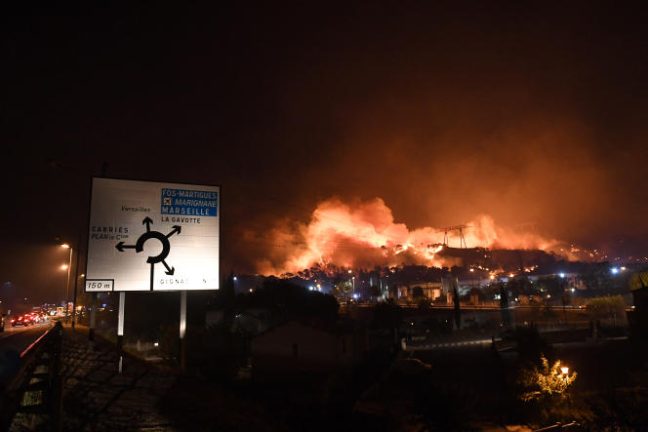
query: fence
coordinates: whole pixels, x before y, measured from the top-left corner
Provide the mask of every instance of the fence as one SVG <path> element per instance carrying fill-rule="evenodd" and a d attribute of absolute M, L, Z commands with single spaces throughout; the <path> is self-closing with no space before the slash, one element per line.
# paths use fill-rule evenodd
<path fill-rule="evenodd" d="M 59 431 L 61 427 L 61 397 L 60 362 L 62 331 L 62 325 L 58 322 L 20 354 L 20 367 L 4 389 L 0 402 L 0 430 L 15 431 L 25 430 L 46 431 Z"/>

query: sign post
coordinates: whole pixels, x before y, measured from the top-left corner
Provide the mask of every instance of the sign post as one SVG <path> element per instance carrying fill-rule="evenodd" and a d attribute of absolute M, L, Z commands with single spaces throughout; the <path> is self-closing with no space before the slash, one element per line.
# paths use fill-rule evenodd
<path fill-rule="evenodd" d="M 119 359 L 118 372 L 122 374 L 123 364 L 123 341 L 124 329 L 125 307 L 125 294 L 127 293 L 123 292 L 119 292 L 118 318 L 117 331 L 117 346 L 119 353 Z"/>
<path fill-rule="evenodd" d="M 94 342 L 94 334 L 96 322 L 96 313 L 97 297 L 97 293 L 91 293 L 90 306 L 91 306 L 90 311 L 89 328 L 88 337 L 90 342 Z"/>
<path fill-rule="evenodd" d="M 121 346 L 124 333 L 124 313 L 125 291 L 180 291 L 180 318 L 179 337 L 181 345 L 181 362 L 184 367 L 184 341 L 186 330 L 186 291 L 219 289 L 220 227 L 220 188 L 216 186 L 137 181 L 102 178 L 93 178 L 87 256 L 85 293 L 119 292 L 118 329 L 118 340 Z M 94 308 L 93 304 L 90 329 L 94 329 Z"/>
<path fill-rule="evenodd" d="M 117 344 L 119 349 L 121 349 L 123 345 L 124 326 L 125 304 L 125 292 L 120 292 L 119 295 L 118 316 L 117 333 Z"/>
<path fill-rule="evenodd" d="M 180 291 L 180 309 L 179 332 L 180 349 L 179 356 L 181 369 L 184 371 L 186 367 L 186 344 L 185 340 L 186 326 L 187 298 L 187 291 Z"/>

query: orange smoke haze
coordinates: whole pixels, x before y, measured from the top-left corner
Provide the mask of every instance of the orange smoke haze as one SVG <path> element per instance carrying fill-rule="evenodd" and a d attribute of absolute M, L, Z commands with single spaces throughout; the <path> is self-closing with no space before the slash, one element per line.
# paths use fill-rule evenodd
<path fill-rule="evenodd" d="M 287 223 L 271 231 L 269 240 L 274 247 L 269 258 L 258 263 L 259 272 L 265 274 L 276 274 L 299 271 L 317 264 L 332 264 L 345 267 L 371 267 L 377 265 L 421 264 L 432 266 L 445 266 L 444 259 L 437 254 L 443 249 L 444 229 L 429 227 L 411 229 L 405 224 L 396 222 L 391 210 L 381 198 L 349 203 L 333 197 L 319 203 L 313 212 L 309 223 L 293 225 Z M 508 249 L 539 249 L 547 251 L 558 251 L 560 242 L 529 232 L 522 232 L 497 226 L 493 218 L 487 215 L 479 215 L 466 223 L 463 232 L 467 247 L 503 248 Z M 460 247 L 460 241 L 458 230 L 448 231 L 448 247 Z"/>

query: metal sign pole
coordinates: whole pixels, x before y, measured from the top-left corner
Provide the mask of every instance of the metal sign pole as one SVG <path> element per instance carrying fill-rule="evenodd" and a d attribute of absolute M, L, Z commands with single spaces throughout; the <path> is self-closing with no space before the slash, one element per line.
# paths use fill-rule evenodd
<path fill-rule="evenodd" d="M 118 372 L 122 374 L 123 366 L 123 359 L 122 350 L 123 344 L 124 326 L 125 304 L 125 292 L 121 291 L 119 294 L 118 319 L 117 328 L 117 347 L 120 355 L 119 357 Z"/>
<path fill-rule="evenodd" d="M 121 291 L 119 294 L 118 318 L 117 331 L 117 345 L 120 351 L 123 345 L 124 325 L 124 320 L 125 298 L 125 291 Z"/>
<path fill-rule="evenodd" d="M 96 319 L 97 294 L 98 293 L 91 293 L 91 303 L 90 314 L 89 325 L 88 338 L 90 342 L 94 341 L 94 334 Z"/>
<path fill-rule="evenodd" d="M 184 290 L 180 292 L 180 310 L 179 333 L 179 347 L 180 351 L 179 355 L 180 359 L 180 366 L 182 370 L 185 370 L 186 364 L 186 346 L 185 342 L 186 326 L 187 300 L 187 291 Z"/>

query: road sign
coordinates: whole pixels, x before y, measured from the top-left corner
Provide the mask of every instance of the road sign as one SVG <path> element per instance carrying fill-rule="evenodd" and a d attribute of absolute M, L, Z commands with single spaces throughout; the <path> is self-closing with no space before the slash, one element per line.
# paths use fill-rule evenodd
<path fill-rule="evenodd" d="M 214 186 L 93 178 L 85 292 L 134 291 L 171 291 L 219 289 L 219 249 L 220 187 Z"/>

